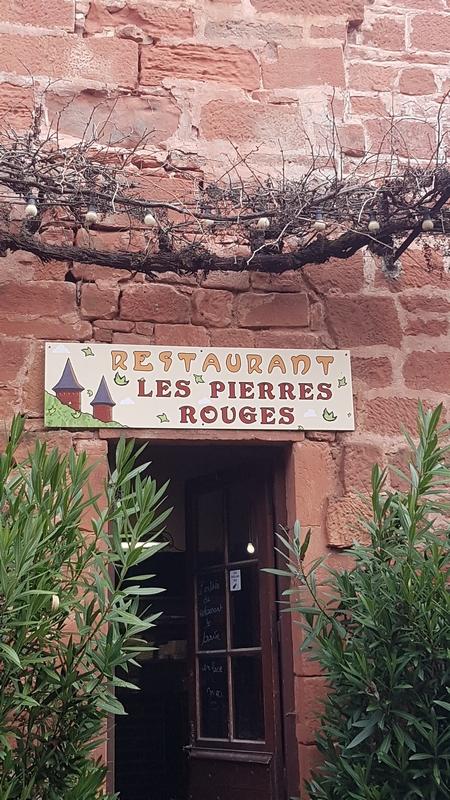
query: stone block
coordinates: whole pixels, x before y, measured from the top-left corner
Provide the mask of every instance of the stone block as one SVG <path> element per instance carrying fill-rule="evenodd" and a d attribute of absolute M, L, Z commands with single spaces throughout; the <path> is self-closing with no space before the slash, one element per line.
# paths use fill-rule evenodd
<path fill-rule="evenodd" d="M 227 327 L 231 322 L 233 300 L 233 296 L 230 292 L 222 290 L 202 289 L 198 289 L 193 291 L 192 300 L 192 322 L 196 325 L 205 325 L 208 327 Z"/>
<path fill-rule="evenodd" d="M 401 344 L 402 334 L 398 314 L 393 300 L 388 297 L 356 295 L 349 297 L 330 296 L 326 298 L 326 312 L 328 323 L 339 347 L 344 347 L 383 344 L 397 347 Z"/>
<path fill-rule="evenodd" d="M 268 328 L 282 326 L 288 328 L 309 326 L 309 303 L 306 293 L 270 293 L 264 294 L 255 292 L 241 295 L 237 298 L 237 318 L 239 326 L 251 328 Z"/>
<path fill-rule="evenodd" d="M 144 85 L 159 86 L 162 81 L 178 80 L 182 79 L 202 82 L 209 81 L 235 85 L 247 89 L 255 89 L 259 87 L 259 66 L 255 57 L 251 52 L 231 45 L 227 47 L 212 47 L 201 44 L 182 44 L 171 46 L 157 46 L 143 45 L 142 49 L 140 82 Z"/>
<path fill-rule="evenodd" d="M 277 48 L 277 61 L 270 61 L 263 64 L 263 83 L 265 88 L 295 88 L 309 86 L 321 86 L 326 85 L 336 87 L 345 86 L 345 79 L 342 47 L 304 47 L 294 48 Z"/>
<path fill-rule="evenodd" d="M 122 294 L 120 312 L 121 318 L 136 321 L 146 321 L 166 323 L 189 323 L 190 311 L 190 300 L 188 295 L 171 286 L 159 285 L 128 285 L 124 289 Z"/>

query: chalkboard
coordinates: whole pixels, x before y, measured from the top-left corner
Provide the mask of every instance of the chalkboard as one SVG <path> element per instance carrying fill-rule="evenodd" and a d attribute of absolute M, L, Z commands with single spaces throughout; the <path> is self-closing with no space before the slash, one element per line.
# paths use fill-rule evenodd
<path fill-rule="evenodd" d="M 201 717 L 201 736 L 207 738 L 228 738 L 228 693 L 227 662 L 225 657 L 204 657 L 199 660 L 200 705 Z"/>
<path fill-rule="evenodd" d="M 200 575 L 197 579 L 197 608 L 198 630 L 198 650 L 203 651 L 208 650 L 213 651 L 226 649 L 226 621 L 225 598 L 225 580 L 224 573 L 217 572 Z"/>

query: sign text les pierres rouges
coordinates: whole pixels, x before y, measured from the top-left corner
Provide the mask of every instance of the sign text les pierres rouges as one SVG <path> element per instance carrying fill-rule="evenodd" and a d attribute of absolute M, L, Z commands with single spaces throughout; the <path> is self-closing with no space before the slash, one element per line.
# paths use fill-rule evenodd
<path fill-rule="evenodd" d="M 169 347 L 46 342 L 45 422 L 48 427 L 93 428 L 105 427 L 146 428 L 172 428 L 298 430 L 352 430 L 354 426 L 350 358 L 347 351 L 307 350 L 274 350 L 270 349 Z"/>

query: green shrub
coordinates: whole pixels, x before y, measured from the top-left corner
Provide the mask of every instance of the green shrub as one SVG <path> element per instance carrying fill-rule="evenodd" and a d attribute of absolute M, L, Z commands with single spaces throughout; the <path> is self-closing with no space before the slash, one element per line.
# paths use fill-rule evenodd
<path fill-rule="evenodd" d="M 150 554 L 160 548 L 159 531 L 170 510 L 161 510 L 166 486 L 157 490 L 154 481 L 141 476 L 147 465 L 137 466 L 133 443 L 119 442 L 115 467 L 100 498 L 89 496 L 89 469 L 85 453 L 77 456 L 72 449 L 66 457 L 38 442 L 25 462 L 16 464 L 14 455 L 23 433 L 24 419 L 15 417 L 6 449 L 0 456 L 0 800 L 93 800 L 104 796 L 105 767 L 92 757 L 95 746 L 103 740 L 107 713 L 124 713 L 114 694 L 114 686 L 128 686 L 126 671 L 137 652 L 149 648 L 141 637 L 156 619 L 149 611 L 139 615 L 141 597 L 161 590 L 141 587 L 127 577 L 129 569 L 147 560 Z M 82 530 L 82 519 L 92 519 L 92 535 Z M 143 547 L 143 539 L 154 543 L 152 548 Z"/>
<path fill-rule="evenodd" d="M 280 571 L 293 579 L 291 606 L 305 632 L 303 648 L 318 660 L 328 680 L 330 693 L 325 705 L 317 740 L 324 762 L 308 785 L 309 795 L 316 800 L 443 800 L 450 797 L 450 561 L 449 551 L 450 471 L 446 463 L 449 447 L 440 443 L 449 426 L 438 428 L 441 408 L 426 413 L 419 408 L 417 444 L 407 435 L 411 455 L 408 473 L 400 473 L 406 482 L 406 491 L 391 492 L 386 489 L 386 472 L 374 467 L 372 475 L 372 520 L 365 525 L 371 541 L 367 546 L 356 544 L 352 550 L 355 565 L 340 574 L 319 561 L 305 568 L 310 532 L 302 542 L 298 522 L 292 538 L 281 536 L 288 569 Z M 318 582 L 325 569 L 327 579 Z"/>

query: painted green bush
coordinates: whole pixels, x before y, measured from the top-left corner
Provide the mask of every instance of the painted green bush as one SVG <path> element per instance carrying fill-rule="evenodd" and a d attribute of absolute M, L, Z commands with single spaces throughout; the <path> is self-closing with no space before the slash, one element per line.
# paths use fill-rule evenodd
<path fill-rule="evenodd" d="M 113 427 L 111 428 L 124 427 L 119 423 L 114 421 L 105 423 L 98 420 L 88 413 L 75 411 L 67 405 L 60 402 L 55 396 L 48 392 L 45 392 L 45 424 L 52 427 L 79 428 L 100 428 Z"/>

